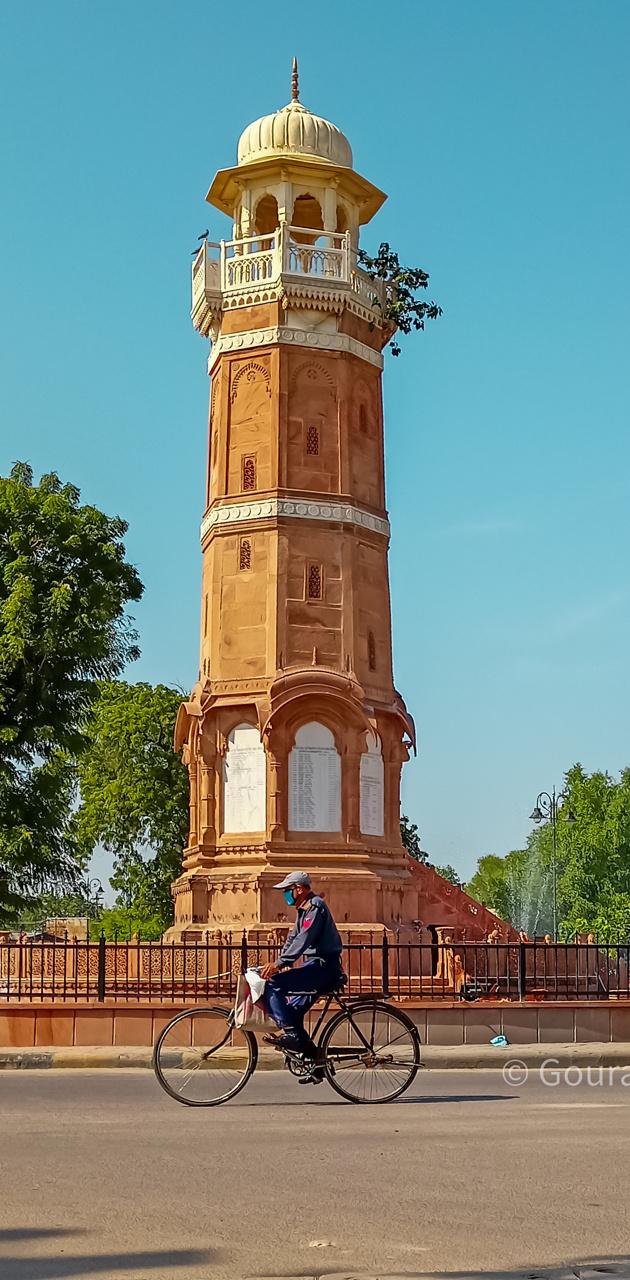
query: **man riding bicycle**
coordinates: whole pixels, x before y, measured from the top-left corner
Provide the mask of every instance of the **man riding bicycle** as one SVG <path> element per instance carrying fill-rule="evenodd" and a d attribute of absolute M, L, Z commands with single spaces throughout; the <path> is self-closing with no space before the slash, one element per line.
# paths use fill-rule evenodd
<path fill-rule="evenodd" d="M 325 900 L 312 892 L 310 876 L 299 870 L 288 874 L 275 888 L 283 891 L 286 903 L 297 908 L 297 919 L 285 942 L 277 961 L 262 967 L 261 976 L 266 980 L 265 1001 L 270 1014 L 281 1030 L 281 1035 L 274 1037 L 272 1041 L 276 1047 L 300 1053 L 313 1061 L 313 1068 L 308 1075 L 300 1078 L 300 1083 L 319 1083 L 323 1078 L 323 1070 L 315 1065 L 316 1048 L 304 1027 L 304 1016 L 319 995 L 334 989 L 345 981 L 341 963 L 342 941 Z M 304 960 L 296 969 L 292 967 L 299 958 Z"/>

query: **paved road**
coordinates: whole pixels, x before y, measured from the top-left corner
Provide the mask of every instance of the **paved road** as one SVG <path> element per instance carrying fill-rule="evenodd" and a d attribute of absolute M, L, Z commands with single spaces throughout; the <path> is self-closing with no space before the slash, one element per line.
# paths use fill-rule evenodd
<path fill-rule="evenodd" d="M 383 1107 L 351 1107 L 323 1087 L 304 1090 L 283 1074 L 260 1074 L 232 1104 L 202 1113 L 177 1106 L 159 1091 L 148 1071 L 0 1072 L 1 1133 L 0 1246 L 2 1280 L 206 1280 L 231 1280 L 242 1276 L 385 1275 L 502 1275 L 598 1262 L 630 1271 L 630 1082 L 596 1087 L 507 1087 L 497 1072 L 424 1072 L 406 1100 Z"/>

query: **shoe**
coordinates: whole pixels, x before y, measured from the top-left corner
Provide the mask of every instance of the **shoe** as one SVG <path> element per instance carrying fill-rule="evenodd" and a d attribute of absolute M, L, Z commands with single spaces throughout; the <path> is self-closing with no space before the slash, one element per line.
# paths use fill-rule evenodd
<path fill-rule="evenodd" d="M 301 1047 L 298 1037 L 293 1033 L 287 1031 L 274 1038 L 273 1043 L 276 1048 L 297 1053 L 301 1052 Z"/>
<path fill-rule="evenodd" d="M 302 1085 L 311 1084 L 321 1084 L 324 1080 L 325 1076 L 324 1067 L 314 1065 L 309 1074 L 298 1078 L 298 1084 Z"/>
<path fill-rule="evenodd" d="M 282 1032 L 278 1031 L 279 1032 L 265 1034 L 262 1038 L 264 1043 L 272 1045 L 276 1048 L 279 1047 L 279 1042 L 282 1038 Z"/>

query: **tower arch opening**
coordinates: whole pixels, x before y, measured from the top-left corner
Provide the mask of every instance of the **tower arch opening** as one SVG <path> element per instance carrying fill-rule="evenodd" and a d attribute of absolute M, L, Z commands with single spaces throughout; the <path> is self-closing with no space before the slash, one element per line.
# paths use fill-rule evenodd
<path fill-rule="evenodd" d="M 223 768 L 223 830 L 225 834 L 266 831 L 266 753 L 257 727 L 246 722 L 234 726 L 228 736 Z"/>
<path fill-rule="evenodd" d="M 311 721 L 300 726 L 295 735 L 294 745 L 289 755 L 289 831 L 312 831 L 338 833 L 341 828 L 341 760 L 332 731 L 319 721 Z"/>
<path fill-rule="evenodd" d="M 363 835 L 384 836 L 384 764 L 380 737 L 373 730 L 365 734 L 366 746 L 361 758 L 360 769 L 360 830 Z"/>
<path fill-rule="evenodd" d="M 276 198 L 273 194 L 267 193 L 260 198 L 256 205 L 254 219 L 254 232 L 259 235 L 271 235 L 278 227 L 279 223 L 278 206 Z"/>
<path fill-rule="evenodd" d="M 322 208 L 318 200 L 311 193 L 305 193 L 297 196 L 294 202 L 292 220 L 293 226 L 302 229 L 292 234 L 297 243 L 314 244 L 318 238 L 318 232 L 322 232 L 324 226 Z M 308 234 L 308 229 L 313 229 L 313 234 Z"/>

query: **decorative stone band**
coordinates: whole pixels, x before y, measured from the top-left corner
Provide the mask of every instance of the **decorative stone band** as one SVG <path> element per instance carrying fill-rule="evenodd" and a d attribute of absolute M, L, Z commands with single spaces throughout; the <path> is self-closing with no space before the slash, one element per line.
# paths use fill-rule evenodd
<path fill-rule="evenodd" d="M 282 343 L 305 349 L 312 349 L 349 352 L 382 370 L 384 363 L 383 356 L 372 348 L 345 334 L 321 332 L 287 326 L 253 330 L 232 334 L 220 335 L 213 347 L 208 363 L 209 374 L 222 353 L 232 351 L 247 350 L 265 345 Z"/>
<path fill-rule="evenodd" d="M 222 503 L 215 505 L 204 518 L 201 525 L 201 541 L 215 527 L 280 517 L 326 521 L 334 521 L 351 524 L 388 538 L 390 534 L 390 526 L 388 520 L 374 515 L 357 506 L 339 503 L 310 502 L 285 499 L 266 499 L 258 502 Z"/>

